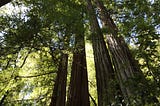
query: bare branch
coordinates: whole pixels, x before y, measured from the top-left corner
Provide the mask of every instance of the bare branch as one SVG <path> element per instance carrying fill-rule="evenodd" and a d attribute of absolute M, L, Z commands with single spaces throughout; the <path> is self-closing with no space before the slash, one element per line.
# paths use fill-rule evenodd
<path fill-rule="evenodd" d="M 89 94 L 89 96 L 94 104 L 96 106 L 97 106 L 96 102 L 93 97 Z"/>
<path fill-rule="evenodd" d="M 30 78 L 37 77 L 45 75 L 50 75 L 48 74 L 56 73 L 56 71 L 52 72 L 50 72 L 42 74 L 35 75 L 31 76 L 16 76 L 15 79 L 18 78 Z"/>
<path fill-rule="evenodd" d="M 6 4 L 12 1 L 13 0 L 0 0 L 0 7 L 1 7 Z"/>
<path fill-rule="evenodd" d="M 23 67 L 28 57 L 31 52 L 32 48 L 28 51 L 28 52 L 24 59 L 24 60 L 20 67 L 21 69 Z"/>

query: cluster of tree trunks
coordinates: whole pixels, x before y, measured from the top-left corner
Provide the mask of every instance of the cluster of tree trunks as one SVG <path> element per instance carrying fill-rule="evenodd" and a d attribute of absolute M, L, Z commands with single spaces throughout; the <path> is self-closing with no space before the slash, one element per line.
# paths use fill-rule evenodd
<path fill-rule="evenodd" d="M 86 61 L 85 46 L 83 25 L 82 20 L 78 20 L 80 21 L 79 23 L 82 30 L 78 30 L 78 31 L 73 33 L 77 34 L 75 36 L 75 40 L 73 54 L 72 65 L 71 70 L 71 74 L 69 87 L 68 92 L 67 103 L 66 100 L 64 97 L 64 96 L 66 97 L 65 91 L 67 90 L 63 88 L 66 87 L 66 68 L 65 64 L 64 65 L 61 63 L 64 63 L 63 60 L 66 63 L 66 59 L 63 57 L 64 58 L 60 61 L 59 70 L 57 74 L 57 79 L 54 86 L 53 95 L 52 97 L 50 106 L 86 106 L 90 106 L 89 96 L 88 83 L 88 79 Z M 59 94 L 62 94 L 63 92 L 63 97 Z M 65 81 L 62 82 L 61 80 L 65 80 Z M 59 89 L 57 86 L 59 85 Z M 61 69 L 64 69 L 63 71 Z M 63 74 L 61 73 L 62 71 L 63 73 Z M 62 84 L 59 84 L 60 82 Z M 60 99 L 61 101 L 61 102 L 59 101 Z M 63 72 L 64 71 L 65 71 L 65 73 Z M 60 77 L 64 77 L 62 78 Z M 65 79 L 64 78 L 65 77 Z"/>
<path fill-rule="evenodd" d="M 111 54 L 111 58 L 112 58 L 115 69 L 115 72 L 118 77 L 121 89 L 126 99 L 130 96 L 132 92 L 130 88 L 127 87 L 129 86 L 123 86 L 125 85 L 124 82 L 128 81 L 126 80 L 133 77 L 134 75 L 134 71 L 137 71 L 132 67 L 134 67 L 131 62 L 127 56 L 128 56 L 128 52 L 126 52 L 126 51 L 123 44 L 125 43 L 121 43 L 123 39 L 119 39 L 117 36 L 117 28 L 107 11 L 102 2 L 98 0 L 95 0 L 98 8 L 99 8 L 100 12 L 100 17 L 103 23 L 104 28 L 105 27 L 109 27 L 109 29 L 108 29 L 110 33 L 106 35 L 108 47 Z"/>
<path fill-rule="evenodd" d="M 98 24 L 97 18 L 94 11 L 93 6 L 91 2 L 91 0 L 86 0 L 87 4 L 88 14 L 89 12 L 90 18 L 90 23 L 92 35 L 92 43 L 93 47 L 94 57 L 96 72 L 97 89 L 98 93 L 98 106 L 106 106 L 110 104 L 112 99 L 113 99 L 114 95 L 114 94 L 109 92 L 109 84 L 114 78 L 114 69 L 113 69 L 111 60 L 109 55 L 109 51 L 108 51 L 104 40 L 103 35 L 100 28 Z"/>
<path fill-rule="evenodd" d="M 97 17 L 94 10 L 91 0 L 86 0 L 87 5 L 87 9 L 90 17 L 90 22 L 92 37 L 92 41 L 93 47 L 94 57 L 96 72 L 97 87 L 98 95 L 98 106 L 104 106 L 111 105 L 112 102 L 117 94 L 114 93 L 109 91 L 111 89 L 110 86 L 110 82 L 113 80 L 118 80 L 119 82 L 118 86 L 116 90 L 120 90 L 120 95 L 122 92 L 124 99 L 128 102 L 130 102 L 128 98 L 133 96 L 134 95 L 136 91 L 135 91 L 129 86 L 125 84 L 129 79 L 133 78 L 138 75 L 140 75 L 141 79 L 138 83 L 146 83 L 145 79 L 136 62 L 133 58 L 129 50 L 129 49 L 124 40 L 123 37 L 117 35 L 118 29 L 114 23 L 114 22 L 110 16 L 102 1 L 98 0 L 94 0 L 94 2 L 97 8 L 99 8 L 100 12 L 99 17 L 100 15 L 100 19 L 103 23 L 103 27 L 104 27 L 108 28 L 107 32 L 110 32 L 106 34 L 106 39 L 108 47 L 106 45 L 104 38 L 97 20 Z M 89 100 L 88 81 L 86 62 L 84 36 L 82 32 L 81 34 L 76 36 L 75 40 L 76 50 L 73 54 L 73 58 L 70 84 L 69 95 L 67 103 L 68 106 L 89 106 L 90 104 Z M 68 55 L 62 53 L 57 74 L 57 77 L 54 85 L 53 94 L 51 100 L 50 106 L 65 106 L 66 104 L 66 89 L 67 75 Z M 0 0 L 0 7 L 12 1 L 10 0 Z M 3 97 L 1 101 L 1 105 L 3 101 Z M 143 96 L 142 98 L 141 97 L 142 101 L 144 100 Z M 4 95 L 4 99 L 5 97 L 7 95 Z M 153 99 L 156 100 L 156 98 Z"/>
<path fill-rule="evenodd" d="M 149 92 L 145 91 L 141 91 L 141 95 L 139 92 L 139 94 L 135 93 L 137 92 L 136 90 L 140 84 L 145 85 L 147 85 L 145 78 L 142 73 L 136 62 L 133 58 L 126 43 L 125 42 L 122 36 L 118 36 L 118 29 L 115 24 L 106 8 L 101 0 L 96 0 L 94 1 L 96 6 L 99 10 L 99 14 L 98 14 L 103 25 L 107 30 L 106 38 L 107 42 L 108 48 L 110 55 L 109 56 L 111 57 L 105 56 L 102 57 L 105 58 L 106 58 L 105 62 L 109 63 L 110 59 L 112 60 L 112 64 L 110 64 L 110 67 L 114 67 L 114 71 L 115 72 L 111 71 L 107 74 L 115 73 L 116 76 L 115 76 L 119 82 L 120 88 L 126 103 L 130 103 L 130 98 L 136 96 L 137 96 L 141 97 L 141 101 L 144 105 L 145 103 L 145 98 L 148 96 Z M 90 13 L 91 21 L 91 26 L 92 33 L 96 34 L 97 35 L 92 37 L 94 37 L 93 42 L 93 49 L 95 52 L 95 65 L 96 63 L 96 59 L 98 56 L 96 58 L 96 49 L 94 49 L 96 44 L 94 44 L 94 39 L 98 38 L 98 40 L 96 41 L 97 45 L 100 43 L 98 48 L 102 48 L 102 44 L 105 42 L 100 40 L 103 38 L 102 37 L 100 38 L 99 37 L 104 35 L 99 31 L 100 27 L 97 31 L 96 26 L 98 29 L 98 24 L 99 23 L 95 22 L 92 21 L 98 19 L 92 15 L 94 13 L 93 10 L 93 9 L 88 10 L 93 12 Z M 132 86 L 132 81 L 129 81 L 135 78 L 135 77 L 139 77 L 139 80 L 136 85 Z M 100 62 L 96 67 L 100 66 L 102 70 L 102 66 L 99 64 L 101 63 L 102 64 L 104 62 Z M 90 4 L 88 3 L 91 9 L 91 4 L 92 5 L 90 0 L 86 0 L 91 3 Z M 103 87 L 104 86 L 98 86 L 97 84 L 97 88 L 99 89 Z M 106 102 L 106 106 L 110 101 L 108 98 L 108 101 L 103 101 Z M 100 68 L 96 68 L 96 72 L 101 70 L 100 69 Z M 104 100 L 99 98 L 97 99 L 101 99 L 97 102 L 101 102 Z M 105 106 L 105 105 L 99 103 L 99 106 Z M 104 49 L 103 50 L 103 54 L 105 50 L 107 53 L 108 51 Z M 94 25 L 92 25 L 93 23 L 97 23 Z M 99 79 L 97 77 L 97 83 Z M 110 96 L 109 93 L 106 95 Z M 156 99 L 154 96 L 153 98 L 156 100 Z M 101 41 L 100 42 L 98 42 L 99 40 Z M 92 18 L 93 16 L 94 18 L 94 19 Z M 96 73 L 97 75 L 99 74 L 97 73 Z"/>

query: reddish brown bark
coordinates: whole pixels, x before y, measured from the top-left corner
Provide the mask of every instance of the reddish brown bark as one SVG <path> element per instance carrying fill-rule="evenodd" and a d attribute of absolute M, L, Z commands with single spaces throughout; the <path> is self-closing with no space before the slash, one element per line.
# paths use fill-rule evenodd
<path fill-rule="evenodd" d="M 68 106 L 90 106 L 89 98 L 88 83 L 87 69 L 86 62 L 85 45 L 84 40 L 84 36 L 82 35 L 77 36 L 79 35 L 77 35 L 75 39 L 76 40 L 75 47 L 76 49 L 73 55 L 72 69 L 71 72 L 70 86 L 69 93 L 70 93 L 69 95 Z"/>
<path fill-rule="evenodd" d="M 104 40 L 103 35 L 98 24 L 97 18 L 94 11 L 91 1 L 92 0 L 86 0 L 87 4 L 87 7 L 90 18 L 91 31 L 92 35 L 92 43 L 93 47 L 94 57 L 96 72 L 97 89 L 98 95 L 98 106 L 105 106 L 110 105 L 113 98 L 114 98 L 114 94 L 109 92 L 109 84 L 112 79 L 113 81 L 114 71 L 112 65 L 112 63 Z"/>
<path fill-rule="evenodd" d="M 55 82 L 52 96 L 50 106 L 65 106 L 66 100 L 66 89 L 67 73 L 68 57 L 68 55 L 66 54 L 62 54 L 60 61 L 58 70 L 57 75 L 56 82 Z"/>
<path fill-rule="evenodd" d="M 126 100 L 129 102 L 129 97 L 134 97 L 135 95 L 137 96 L 141 96 L 141 94 L 136 94 L 138 85 L 141 84 L 144 86 L 146 83 L 147 85 L 145 78 L 142 73 L 135 60 L 130 52 L 130 51 L 126 43 L 125 42 L 123 37 L 118 37 L 117 31 L 118 33 L 118 29 L 116 26 L 114 22 L 110 16 L 110 15 L 104 5 L 102 1 L 98 0 L 95 0 L 95 2 L 100 11 L 100 18 L 103 23 L 103 26 L 109 29 L 106 31 L 110 32 L 106 35 L 108 47 L 111 54 L 111 58 L 112 58 L 115 69 L 120 85 L 122 92 Z M 134 77 L 139 77 L 139 80 L 136 82 L 137 84 L 133 86 L 131 82 L 128 82 L 132 80 L 130 79 L 136 78 Z M 126 85 L 126 82 L 130 84 Z M 141 91 L 142 94 L 145 91 Z M 142 103 L 143 101 L 143 96 L 142 98 Z"/>
<path fill-rule="evenodd" d="M 124 49 L 124 43 L 121 42 L 123 42 L 122 40 L 124 39 L 119 39 L 117 35 L 117 31 L 118 31 L 116 26 L 110 16 L 110 15 L 104 6 L 102 1 L 96 0 L 95 0 L 98 8 L 99 8 L 100 12 L 100 14 L 99 14 L 104 27 L 108 28 L 108 30 L 106 30 L 110 33 L 106 35 L 107 41 L 108 46 L 111 54 L 111 58 L 112 58 L 115 69 L 116 74 L 118 78 L 122 93 L 126 100 L 128 101 L 128 97 L 132 96 L 133 94 L 133 93 L 129 87 L 130 86 L 125 86 L 125 82 L 130 78 L 133 78 L 135 70 L 133 69 L 132 62 L 128 59 L 130 58 L 128 54 L 128 52 L 126 52 L 126 46 Z"/>

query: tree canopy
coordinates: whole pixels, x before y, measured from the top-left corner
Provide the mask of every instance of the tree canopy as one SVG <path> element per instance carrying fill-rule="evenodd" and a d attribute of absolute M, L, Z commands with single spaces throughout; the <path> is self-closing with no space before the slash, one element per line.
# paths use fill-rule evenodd
<path fill-rule="evenodd" d="M 118 105 L 127 106 L 138 106 L 159 105 L 160 101 L 160 35 L 160 0 L 74 0 L 12 0 L 0 1 L 0 106 L 30 106 L 34 105 L 43 106 L 92 106 L 120 106 Z"/>

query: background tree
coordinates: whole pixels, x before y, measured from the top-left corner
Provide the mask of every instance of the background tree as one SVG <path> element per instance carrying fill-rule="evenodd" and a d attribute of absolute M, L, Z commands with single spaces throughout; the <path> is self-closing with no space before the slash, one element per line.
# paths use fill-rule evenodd
<path fill-rule="evenodd" d="M 8 12 L 7 7 L 3 6 L 8 14 L 4 14 L 1 10 L 0 15 L 0 69 L 0 103 L 4 105 L 49 105 L 51 102 L 52 95 L 57 95 L 53 92 L 53 88 L 56 88 L 55 83 L 59 65 L 59 54 L 63 52 L 69 56 L 68 63 L 67 90 L 73 91 L 79 87 L 84 88 L 80 85 L 68 87 L 70 82 L 81 82 L 85 83 L 85 88 L 87 93 L 83 92 L 80 96 L 80 92 L 72 93 L 82 97 L 87 94 L 83 100 L 89 105 L 87 86 L 87 80 L 89 81 L 91 105 L 93 101 L 95 106 L 97 99 L 99 106 L 114 105 L 125 105 L 130 103 L 130 105 L 157 105 L 160 97 L 159 82 L 160 77 L 159 74 L 159 24 L 159 0 L 150 1 L 148 0 L 138 0 L 134 1 L 130 0 L 125 1 L 113 0 L 102 1 L 98 0 L 91 1 L 89 0 L 84 1 L 74 0 L 67 1 L 65 0 L 26 0 L 22 1 L 16 0 L 9 4 L 11 12 Z M 84 44 L 88 50 L 91 49 L 88 40 L 91 39 L 94 53 L 84 52 Z M 134 92 L 135 96 L 122 96 L 127 94 L 123 91 L 130 91 L 127 95 Z M 93 76 L 94 71 L 94 67 L 96 71 L 97 87 Z M 136 69 L 141 73 L 140 77 L 134 74 Z M 95 66 L 90 64 L 94 54 Z M 79 76 L 84 72 L 85 76 L 84 81 L 80 80 L 83 76 Z M 96 98 L 96 91 L 91 90 L 91 86 L 94 90 L 97 88 L 98 95 Z M 73 72 L 76 72 L 76 80 L 72 80 L 74 76 Z M 103 2 L 103 8 L 96 2 Z M 88 70 L 89 80 L 87 78 L 86 70 Z M 74 70 L 83 70 L 83 72 L 79 72 Z M 80 65 L 79 66 L 75 60 L 79 61 Z M 87 64 L 85 63 L 85 58 L 87 58 Z M 69 98 L 68 93 L 65 98 Z M 126 101 L 126 98 L 130 100 L 132 101 Z M 137 61 L 133 61 L 135 57 Z M 126 64 L 122 64 L 124 60 Z M 82 92 L 82 88 L 78 90 Z M 125 100 L 125 104 L 121 101 Z M 103 18 L 103 14 L 106 18 Z M 83 68 L 87 66 L 87 69 Z M 77 100 L 75 98 L 71 100 Z M 104 41 L 106 37 L 106 42 Z"/>

